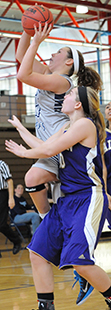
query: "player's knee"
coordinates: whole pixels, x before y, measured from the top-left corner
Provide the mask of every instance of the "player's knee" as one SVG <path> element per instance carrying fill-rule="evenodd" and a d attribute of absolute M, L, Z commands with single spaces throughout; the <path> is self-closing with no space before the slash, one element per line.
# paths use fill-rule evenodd
<path fill-rule="evenodd" d="M 32 172 L 30 171 L 28 171 L 25 176 L 25 182 L 26 186 L 30 187 L 30 185 L 31 187 L 33 183 L 34 185 L 34 177 Z M 37 185 L 37 181 L 36 179 L 36 183 Z"/>
<path fill-rule="evenodd" d="M 33 169 L 31 169 L 26 173 L 25 178 L 25 183 L 27 187 L 31 187 L 33 184 L 34 186 L 40 184 L 45 183 L 44 181 L 44 177 L 43 179 L 40 173 L 39 173 L 37 169 L 31 168 Z"/>

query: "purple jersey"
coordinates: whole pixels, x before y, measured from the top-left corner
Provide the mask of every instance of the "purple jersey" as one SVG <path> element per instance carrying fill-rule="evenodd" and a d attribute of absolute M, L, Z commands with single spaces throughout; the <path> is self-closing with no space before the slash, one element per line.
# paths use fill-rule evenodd
<path fill-rule="evenodd" d="M 66 194 L 69 193 L 73 193 L 86 190 L 91 189 L 92 186 L 97 186 L 101 188 L 103 186 L 102 171 L 102 162 L 99 143 L 99 137 L 97 140 L 97 145 L 93 148 L 86 147 L 79 143 L 75 145 L 69 149 L 64 151 L 60 156 L 60 163 L 59 176 L 61 183 L 61 188 L 62 192 Z"/>

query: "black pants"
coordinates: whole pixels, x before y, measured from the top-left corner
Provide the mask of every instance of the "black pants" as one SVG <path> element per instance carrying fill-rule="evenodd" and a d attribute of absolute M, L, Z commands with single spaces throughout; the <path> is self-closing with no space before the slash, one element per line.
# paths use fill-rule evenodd
<path fill-rule="evenodd" d="M 19 238 L 18 232 L 13 231 L 9 225 L 7 224 L 8 214 L 8 190 L 0 190 L 0 232 L 4 234 L 13 244 L 16 244 L 20 243 L 20 236 Z"/>

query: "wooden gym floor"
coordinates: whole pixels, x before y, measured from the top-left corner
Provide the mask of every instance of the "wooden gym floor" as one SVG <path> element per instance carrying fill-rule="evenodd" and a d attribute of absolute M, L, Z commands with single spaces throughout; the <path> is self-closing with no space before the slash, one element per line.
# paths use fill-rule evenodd
<path fill-rule="evenodd" d="M 17 255 L 13 255 L 11 250 L 13 245 L 8 241 L 8 245 L 5 245 L 5 237 L 0 232 L 0 248 L 2 251 L 2 258 L 0 258 L 0 310 L 4 309 L 9 310 L 37 310 L 36 292 L 35 289 L 32 276 L 31 267 L 28 250 L 21 250 Z M 79 286 L 78 282 L 74 288 L 75 289 L 71 289 L 73 282 L 73 270 L 61 271 L 54 267 L 55 295 L 55 310 L 69 310 L 78 309 L 78 306 L 76 304 L 76 300 L 79 290 Z M 96 263 L 104 269 L 108 273 L 111 279 L 111 237 L 106 240 L 102 238 L 99 243 L 95 255 L 96 259 Z M 86 302 L 79 307 L 80 310 L 106 310 L 107 306 L 104 301 L 104 297 L 95 290 L 93 292 Z"/>

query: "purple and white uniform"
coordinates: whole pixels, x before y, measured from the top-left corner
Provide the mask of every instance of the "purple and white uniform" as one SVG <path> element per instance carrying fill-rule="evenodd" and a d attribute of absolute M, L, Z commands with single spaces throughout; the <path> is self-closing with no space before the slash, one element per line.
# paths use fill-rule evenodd
<path fill-rule="evenodd" d="M 28 248 L 60 268 L 76 265 L 92 265 L 95 263 L 94 250 L 97 244 L 102 231 L 106 215 L 108 204 L 107 196 L 105 195 L 104 184 L 102 177 L 102 161 L 101 157 L 99 139 L 97 133 L 97 145 L 93 148 L 86 147 L 79 143 L 64 151 L 60 156 L 62 165 L 59 171 L 59 176 L 61 183 L 61 189 L 65 196 L 58 199 L 57 204 L 54 204 L 52 208 L 37 229 Z"/>

